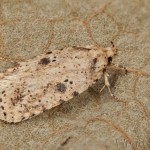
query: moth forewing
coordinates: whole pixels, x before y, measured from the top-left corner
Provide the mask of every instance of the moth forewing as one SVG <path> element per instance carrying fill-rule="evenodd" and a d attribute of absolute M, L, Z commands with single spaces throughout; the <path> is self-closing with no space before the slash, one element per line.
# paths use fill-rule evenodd
<path fill-rule="evenodd" d="M 0 85 L 0 119 L 9 122 L 19 122 L 25 120 L 42 113 L 42 112 L 58 105 L 63 101 L 67 101 L 81 93 L 86 90 L 94 83 L 96 79 L 100 79 L 103 74 L 104 70 L 108 64 L 108 58 L 113 56 L 115 53 L 115 48 L 100 48 L 93 46 L 88 46 L 86 47 L 72 47 L 66 48 L 62 50 L 54 50 L 53 52 L 40 55 L 34 58 L 24 62 L 20 62 L 18 66 L 14 68 L 9 69 L 9 73 L 3 73 L 0 80 L 1 84 Z"/>

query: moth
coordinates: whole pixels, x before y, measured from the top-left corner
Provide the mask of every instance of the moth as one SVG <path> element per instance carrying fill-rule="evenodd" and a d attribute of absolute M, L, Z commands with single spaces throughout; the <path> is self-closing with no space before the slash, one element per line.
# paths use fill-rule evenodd
<path fill-rule="evenodd" d="M 0 74 L 0 119 L 6 122 L 13 123 L 21 122 L 22 121 L 38 115 L 45 111 L 50 109 L 56 106 L 61 104 L 63 101 L 67 101 L 78 95 L 89 88 L 93 84 L 104 75 L 105 80 L 105 84 L 103 88 L 107 86 L 112 97 L 113 96 L 109 88 L 108 75 L 106 72 L 106 67 L 110 65 L 113 57 L 117 52 L 115 46 L 104 48 L 94 46 L 78 47 L 74 46 L 72 47 L 65 48 L 62 50 L 56 50 L 45 53 L 24 62 L 20 62 L 16 67 L 8 69 L 6 72 Z"/>

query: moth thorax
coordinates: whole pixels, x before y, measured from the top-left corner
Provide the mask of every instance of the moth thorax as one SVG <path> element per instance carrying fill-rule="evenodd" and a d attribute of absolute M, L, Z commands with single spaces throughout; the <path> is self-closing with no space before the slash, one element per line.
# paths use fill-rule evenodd
<path fill-rule="evenodd" d="M 106 49 L 106 53 L 107 57 L 113 57 L 116 53 L 117 52 L 115 48 L 113 47 L 107 47 Z"/>

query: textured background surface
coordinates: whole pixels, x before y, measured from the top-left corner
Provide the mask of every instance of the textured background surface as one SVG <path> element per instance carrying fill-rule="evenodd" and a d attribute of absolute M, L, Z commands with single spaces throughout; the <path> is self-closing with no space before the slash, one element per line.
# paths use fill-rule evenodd
<path fill-rule="evenodd" d="M 150 16 L 150 0 L 115 0 L 110 3 L 106 0 L 45 0 L 0 0 L 0 57 L 10 59 L 8 60 L 0 60 L 0 71 L 4 71 L 8 68 L 14 66 L 16 62 L 26 60 L 51 49 L 62 48 L 74 45 L 83 45 L 93 44 L 101 46 L 110 46 L 110 41 L 113 41 L 118 49 L 118 53 L 113 62 L 131 68 L 135 68 L 146 72 L 150 72 Z M 17 124 L 6 124 L 0 120 L 0 150 L 35 150 L 66 149 L 71 150 L 84 149 L 89 150 L 93 149 L 98 150 L 118 150 L 122 149 L 127 150 L 148 150 L 150 146 L 150 76 L 140 76 L 130 73 L 125 75 L 114 70 L 110 78 L 113 92 L 120 101 L 112 100 L 106 88 L 100 95 L 97 91 L 102 87 L 103 81 L 99 81 L 98 83 L 75 99 L 63 104 L 60 106 L 48 111 L 39 116 L 27 121 Z M 65 144 L 63 142 L 70 137 Z"/>

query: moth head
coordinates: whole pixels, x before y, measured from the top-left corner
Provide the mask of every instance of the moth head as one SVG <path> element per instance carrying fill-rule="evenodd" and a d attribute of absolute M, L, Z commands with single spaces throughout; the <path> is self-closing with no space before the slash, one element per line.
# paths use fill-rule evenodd
<path fill-rule="evenodd" d="M 93 50 L 99 50 L 99 53 L 103 52 L 102 53 L 104 52 L 105 53 L 107 58 L 112 57 L 117 54 L 117 50 L 113 42 L 111 40 L 111 45 L 113 46 L 104 48 L 100 47 L 100 50 L 99 47 L 93 45 L 87 46 L 85 47 Z"/>
<path fill-rule="evenodd" d="M 105 48 L 106 49 L 106 53 L 108 58 L 111 57 L 112 57 L 117 54 L 117 50 L 116 47 L 115 47 L 113 42 L 111 42 L 111 45 L 113 46 Z"/>
<path fill-rule="evenodd" d="M 106 55 L 108 59 L 108 60 L 109 65 L 112 61 L 113 56 L 117 54 L 117 50 L 116 47 L 115 47 L 113 42 L 111 42 L 112 46 L 110 47 L 105 48 L 106 52 Z"/>

